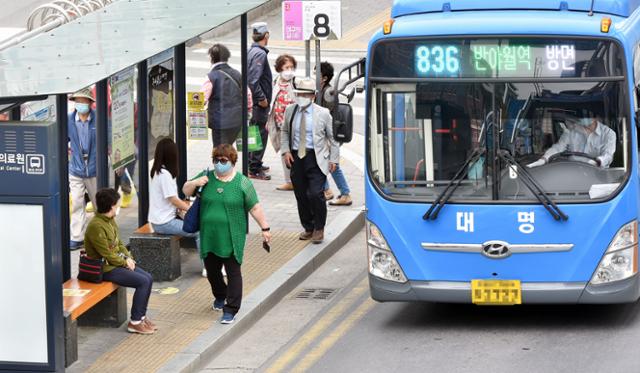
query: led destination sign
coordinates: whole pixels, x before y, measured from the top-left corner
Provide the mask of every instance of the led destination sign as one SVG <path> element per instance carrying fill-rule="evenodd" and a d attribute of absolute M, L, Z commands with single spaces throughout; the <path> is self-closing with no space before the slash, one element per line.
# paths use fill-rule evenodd
<path fill-rule="evenodd" d="M 617 46 L 609 41 L 593 40 L 572 40 L 512 38 L 510 39 L 458 39 L 436 40 L 386 40 L 376 45 L 373 52 L 372 75 L 389 77 L 444 78 L 450 77 L 469 78 L 507 78 L 511 77 L 532 78 L 556 78 L 597 77 L 615 75 L 621 75 L 622 64 Z M 606 71 L 606 67 L 619 67 L 620 71 Z M 596 53 L 603 50 L 607 53 Z"/>

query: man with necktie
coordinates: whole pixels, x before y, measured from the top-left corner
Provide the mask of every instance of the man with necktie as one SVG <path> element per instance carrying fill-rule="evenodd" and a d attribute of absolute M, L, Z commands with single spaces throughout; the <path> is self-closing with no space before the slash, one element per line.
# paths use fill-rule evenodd
<path fill-rule="evenodd" d="M 316 94 L 315 83 L 312 79 L 306 78 L 298 82 L 294 90 L 296 103 L 288 106 L 285 111 L 285 118 L 281 135 L 281 151 L 286 164 L 291 170 L 291 178 L 297 203 L 300 220 L 304 230 L 298 237 L 302 240 L 310 240 L 314 243 L 321 243 L 324 238 L 324 231 L 327 215 L 327 208 L 324 193 L 324 187 L 327 175 L 335 169 L 339 161 L 339 147 L 333 136 L 332 118 L 328 109 L 313 103 Z"/>

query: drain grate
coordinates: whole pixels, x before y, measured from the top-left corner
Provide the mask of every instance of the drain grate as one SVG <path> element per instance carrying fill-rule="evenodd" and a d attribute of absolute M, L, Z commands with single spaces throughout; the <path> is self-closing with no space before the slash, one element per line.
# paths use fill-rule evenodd
<path fill-rule="evenodd" d="M 306 299 L 323 300 L 327 300 L 336 293 L 338 289 L 334 288 L 304 288 L 294 296 L 294 299 Z"/>

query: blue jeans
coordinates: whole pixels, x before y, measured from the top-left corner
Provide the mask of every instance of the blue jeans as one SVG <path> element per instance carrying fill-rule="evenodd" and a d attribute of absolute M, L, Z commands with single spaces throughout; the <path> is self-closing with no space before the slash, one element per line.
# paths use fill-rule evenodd
<path fill-rule="evenodd" d="M 131 310 L 131 320 L 136 321 L 141 320 L 143 316 L 146 316 L 148 302 L 152 288 L 153 280 L 151 275 L 136 265 L 134 272 L 128 269 L 129 268 L 119 267 L 103 274 L 103 279 L 106 281 L 110 281 L 121 286 L 135 288 Z"/>
<path fill-rule="evenodd" d="M 338 165 L 335 170 L 331 174 L 336 185 L 340 192 L 340 195 L 350 195 L 350 190 L 344 174 Z M 328 177 L 324 189 L 326 190 L 330 188 Z"/>
<path fill-rule="evenodd" d="M 183 225 L 183 221 L 176 218 L 164 224 L 158 225 L 151 223 L 153 229 L 155 233 L 169 235 L 176 235 L 186 237 L 195 237 L 198 250 L 200 249 L 200 239 L 199 232 L 193 233 L 187 233 L 182 230 Z"/>

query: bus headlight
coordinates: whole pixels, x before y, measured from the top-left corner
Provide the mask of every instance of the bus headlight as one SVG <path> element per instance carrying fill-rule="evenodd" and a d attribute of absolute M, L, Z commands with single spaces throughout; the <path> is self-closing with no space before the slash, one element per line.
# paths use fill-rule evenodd
<path fill-rule="evenodd" d="M 596 285 L 608 283 L 625 279 L 637 274 L 638 227 L 637 221 L 633 221 L 623 226 L 616 234 L 591 279 L 591 284 Z"/>
<path fill-rule="evenodd" d="M 369 273 L 377 277 L 387 280 L 403 283 L 407 281 L 406 277 L 379 229 L 372 223 L 367 221 L 366 225 L 369 269 Z"/>

